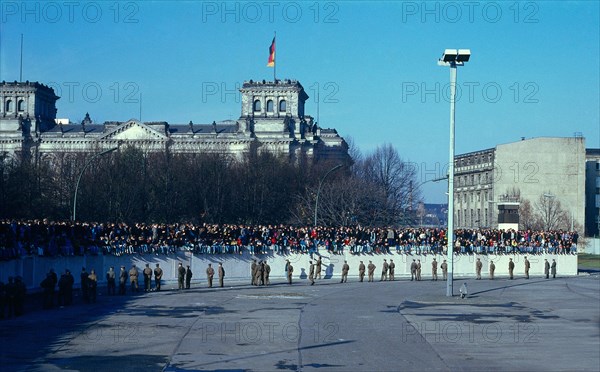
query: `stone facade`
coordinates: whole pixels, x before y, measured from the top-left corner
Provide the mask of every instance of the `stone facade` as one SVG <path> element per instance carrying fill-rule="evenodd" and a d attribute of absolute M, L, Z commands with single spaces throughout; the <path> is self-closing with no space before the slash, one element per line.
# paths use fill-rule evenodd
<path fill-rule="evenodd" d="M 171 124 L 167 122 L 141 122 L 135 119 L 98 124 L 93 122 L 88 113 L 80 124 L 57 124 L 55 103 L 58 98 L 51 88 L 38 83 L 0 83 L 0 99 L 2 106 L 0 113 L 0 153 L 15 154 L 19 153 L 36 155 L 42 158 L 58 153 L 95 152 L 122 146 L 134 146 L 148 152 L 169 150 L 174 153 L 220 152 L 233 155 L 239 158 L 252 151 L 266 151 L 289 157 L 294 162 L 303 157 L 315 160 L 349 161 L 348 146 L 335 129 L 320 128 L 312 117 L 304 114 L 305 101 L 309 98 L 300 82 L 292 80 L 284 80 L 255 82 L 251 80 L 244 83 L 240 91 L 242 95 L 241 115 L 238 120 L 228 120 L 203 124 Z"/>
<path fill-rule="evenodd" d="M 586 196 L 585 218 L 586 222 L 585 229 L 586 236 L 600 236 L 600 149 L 586 149 L 586 186 L 585 190 Z"/>
<path fill-rule="evenodd" d="M 455 223 L 457 228 L 497 227 L 504 222 L 511 223 L 511 216 L 506 216 L 508 221 L 498 221 L 499 209 L 511 214 L 519 196 L 521 200 L 527 199 L 533 204 L 544 194 L 557 198 L 575 224 L 584 227 L 585 189 L 585 140 L 581 137 L 570 138 L 535 138 L 499 145 L 493 148 L 455 156 Z"/>

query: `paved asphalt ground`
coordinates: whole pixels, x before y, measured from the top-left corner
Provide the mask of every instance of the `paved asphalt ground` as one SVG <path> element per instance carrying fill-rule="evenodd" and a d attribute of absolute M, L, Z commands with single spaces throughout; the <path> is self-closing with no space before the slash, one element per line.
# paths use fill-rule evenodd
<path fill-rule="evenodd" d="M 73 307 L 49 310 L 33 310 L 19 318 L 0 321 L 0 371 L 7 371 L 287 371 L 404 371 L 408 370 L 475 371 L 600 371 L 600 276 L 596 274 L 546 280 L 539 278 L 508 280 L 467 280 L 470 296 L 465 300 L 445 296 L 445 281 L 357 283 L 355 279 L 345 285 L 326 279 L 310 287 L 307 280 L 297 281 L 291 286 L 281 283 L 266 287 L 252 287 L 243 283 L 230 283 L 224 288 L 197 287 L 187 291 L 166 290 L 161 292 L 113 297 L 101 295 L 96 304 L 84 305 L 77 297 Z M 456 281 L 456 293 L 463 281 Z"/>

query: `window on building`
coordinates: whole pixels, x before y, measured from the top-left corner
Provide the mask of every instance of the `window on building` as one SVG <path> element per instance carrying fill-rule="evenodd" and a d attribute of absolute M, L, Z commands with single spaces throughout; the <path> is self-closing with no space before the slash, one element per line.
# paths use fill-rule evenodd
<path fill-rule="evenodd" d="M 255 100 L 253 105 L 253 109 L 256 113 L 257 112 L 261 111 L 261 104 L 260 100 Z"/>
<path fill-rule="evenodd" d="M 5 106 L 5 110 L 6 112 L 10 112 L 13 111 L 13 101 L 9 99 L 9 100 L 6 101 Z"/>
<path fill-rule="evenodd" d="M 19 99 L 17 106 L 17 110 L 23 112 L 21 111 L 25 111 L 25 101 L 21 99 L 20 101 Z"/>
<path fill-rule="evenodd" d="M 477 201 L 480 202 L 481 202 L 481 193 L 477 193 Z"/>
<path fill-rule="evenodd" d="M 485 225 L 486 227 L 489 226 L 488 221 L 488 210 L 486 207 L 484 210 L 484 215 Z"/>
<path fill-rule="evenodd" d="M 274 108 L 273 102 L 272 100 L 268 100 L 267 103 L 267 112 L 273 112 Z"/>
<path fill-rule="evenodd" d="M 471 183 L 469 184 L 474 185 L 474 175 L 471 175 L 470 179 Z"/>
<path fill-rule="evenodd" d="M 286 100 L 281 100 L 279 103 L 279 111 L 281 112 L 285 112 L 287 108 Z"/>

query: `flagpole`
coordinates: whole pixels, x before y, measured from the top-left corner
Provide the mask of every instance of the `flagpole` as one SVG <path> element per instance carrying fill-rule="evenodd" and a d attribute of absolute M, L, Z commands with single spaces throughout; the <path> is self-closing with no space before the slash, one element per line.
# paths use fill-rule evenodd
<path fill-rule="evenodd" d="M 276 75 L 277 55 L 276 57 L 277 51 L 277 47 L 276 34 L 276 30 L 274 33 L 275 47 L 275 51 L 274 66 L 274 83 L 276 83 Z"/>

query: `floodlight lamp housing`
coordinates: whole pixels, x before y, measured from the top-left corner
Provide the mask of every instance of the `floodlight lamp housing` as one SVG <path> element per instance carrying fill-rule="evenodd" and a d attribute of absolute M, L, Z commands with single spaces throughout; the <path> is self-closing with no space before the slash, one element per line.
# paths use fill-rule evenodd
<path fill-rule="evenodd" d="M 459 49 L 456 57 L 456 61 L 459 62 L 468 62 L 470 58 L 471 54 L 471 53 L 470 49 Z"/>
<path fill-rule="evenodd" d="M 455 61 L 458 53 L 456 49 L 446 49 L 441 59 L 444 62 L 451 62 Z"/>

